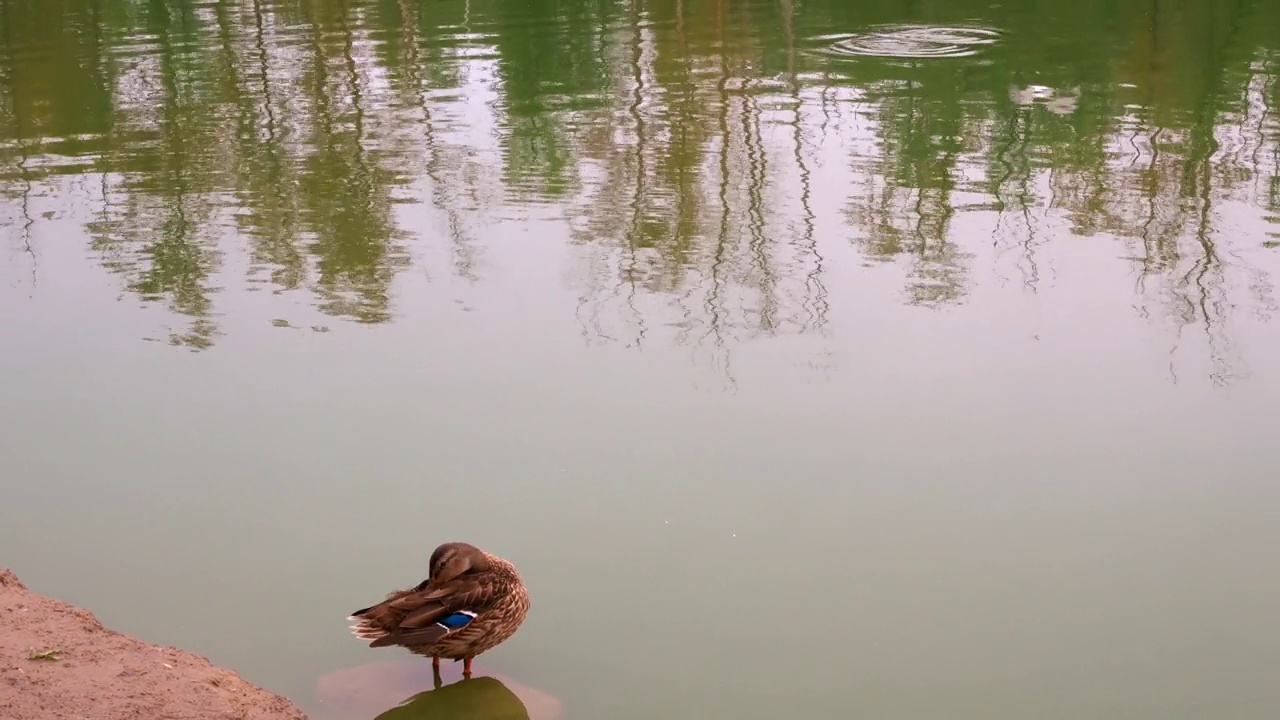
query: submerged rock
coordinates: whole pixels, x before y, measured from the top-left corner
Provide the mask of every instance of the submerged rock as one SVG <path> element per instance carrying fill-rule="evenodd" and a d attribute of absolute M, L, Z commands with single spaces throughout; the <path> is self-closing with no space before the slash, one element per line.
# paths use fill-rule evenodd
<path fill-rule="evenodd" d="M 466 680 L 461 679 L 461 664 L 447 662 L 441 667 L 442 686 L 435 688 L 430 660 L 410 658 L 403 660 L 376 662 L 327 674 L 317 682 L 317 696 L 320 709 L 312 715 L 315 720 L 345 720 L 371 718 L 378 720 L 424 720 L 428 718 L 447 718 L 451 720 L 555 720 L 562 714 L 563 704 L 554 696 L 490 670 L 477 663 L 473 665 L 473 678 Z"/>

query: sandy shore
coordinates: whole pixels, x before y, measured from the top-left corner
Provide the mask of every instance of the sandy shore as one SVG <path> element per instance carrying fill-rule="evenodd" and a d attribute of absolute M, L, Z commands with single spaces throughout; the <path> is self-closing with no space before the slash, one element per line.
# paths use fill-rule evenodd
<path fill-rule="evenodd" d="M 288 700 L 247 683 L 234 673 L 212 665 L 207 659 L 175 648 L 152 645 L 103 627 L 90 612 L 27 590 L 10 571 L 0 568 L 0 718 L 7 720 L 143 720 L 305 720 L 306 716 Z"/>

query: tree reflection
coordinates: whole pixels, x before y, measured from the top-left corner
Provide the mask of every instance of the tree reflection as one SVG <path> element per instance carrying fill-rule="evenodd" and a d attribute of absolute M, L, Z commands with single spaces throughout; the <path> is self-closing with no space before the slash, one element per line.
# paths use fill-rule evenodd
<path fill-rule="evenodd" d="M 846 254 L 904 274 L 903 300 L 927 308 L 960 303 L 985 274 L 1015 274 L 1025 292 L 1039 292 L 1067 235 L 1112 237 L 1125 245 L 1140 312 L 1170 323 L 1178 339 L 1197 327 L 1223 382 L 1237 370 L 1228 331 L 1237 308 L 1274 312 L 1272 280 L 1255 259 L 1280 244 L 1279 9 L 1272 3 L 1154 2 L 1117 9 L 1097 1 L 996 12 L 975 1 L 917 8 L 892 0 L 845 3 L 834 0 L 574 0 L 555 2 L 360 0 L 61 0 L 2 3 L 0 194 L 33 259 L 29 197 L 56 174 L 93 177 L 92 248 L 131 293 L 163 304 L 184 321 L 169 340 L 199 350 L 217 340 L 219 289 L 235 283 L 305 296 L 322 312 L 366 324 L 394 319 L 393 282 L 410 263 L 408 251 L 444 237 L 452 259 L 448 272 L 475 282 L 483 279 L 483 230 L 512 211 L 552 208 L 572 233 L 581 329 L 587 340 L 637 345 L 659 339 L 705 346 L 725 365 L 734 340 L 823 330 L 832 311 L 826 274 Z M 1002 35 L 973 58 L 864 58 L 848 63 L 814 52 L 827 28 L 855 30 L 882 23 L 956 24 L 984 19 Z M 1243 207 L 1259 211 L 1263 241 L 1230 228 Z M 404 221 L 401 203 L 430 208 L 429 220 Z M 845 227 L 819 231 L 834 216 Z"/>
<path fill-rule="evenodd" d="M 221 259 L 216 218 L 219 208 L 211 196 L 223 167 L 215 150 L 216 138 L 209 130 L 210 119 L 204 112 L 212 100 L 206 93 L 212 89 L 200 82 L 212 54 L 207 46 L 194 41 L 204 29 L 189 6 L 173 8 L 155 0 L 139 8 L 138 21 L 155 43 L 126 68 L 111 68 L 103 76 L 113 80 L 110 135 L 130 138 L 119 144 L 108 144 L 105 153 L 101 219 L 89 225 L 93 249 L 102 254 L 104 266 L 126 277 L 126 287 L 146 300 L 163 301 L 175 312 L 191 319 L 185 329 L 171 330 L 169 343 L 200 349 L 210 347 L 217 332 L 212 316 L 214 286 L 210 283 Z"/>

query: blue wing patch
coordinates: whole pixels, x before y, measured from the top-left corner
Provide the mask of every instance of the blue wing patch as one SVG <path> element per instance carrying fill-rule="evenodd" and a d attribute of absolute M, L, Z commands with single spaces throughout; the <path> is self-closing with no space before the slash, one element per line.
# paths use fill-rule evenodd
<path fill-rule="evenodd" d="M 475 619 L 476 613 L 468 611 L 457 611 L 441 619 L 438 624 L 449 630 L 456 630 L 467 626 Z"/>

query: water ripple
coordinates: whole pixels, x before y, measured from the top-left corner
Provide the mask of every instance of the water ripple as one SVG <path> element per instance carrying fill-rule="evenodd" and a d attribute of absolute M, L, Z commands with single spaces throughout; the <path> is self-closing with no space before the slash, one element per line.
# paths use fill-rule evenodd
<path fill-rule="evenodd" d="M 995 29 L 969 26 L 886 25 L 877 27 L 863 33 L 830 35 L 814 38 L 829 44 L 818 51 L 831 55 L 845 57 L 949 58 L 972 56 L 983 47 L 995 43 L 1001 34 Z"/>

